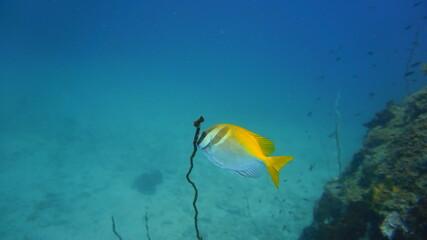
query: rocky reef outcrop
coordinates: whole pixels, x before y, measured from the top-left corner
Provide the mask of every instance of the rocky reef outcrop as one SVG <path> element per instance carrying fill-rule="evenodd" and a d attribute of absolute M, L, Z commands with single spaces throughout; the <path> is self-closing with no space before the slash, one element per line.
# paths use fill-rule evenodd
<path fill-rule="evenodd" d="M 326 184 L 324 193 L 314 209 L 314 219 L 312 224 L 303 231 L 300 240 L 359 240 L 364 239 L 377 240 L 423 240 L 427 239 L 427 86 L 416 93 L 406 98 L 402 104 L 388 103 L 386 109 L 376 114 L 374 119 L 364 125 L 370 128 L 364 140 L 362 149 L 354 155 L 352 161 L 343 173 L 336 179 Z"/>

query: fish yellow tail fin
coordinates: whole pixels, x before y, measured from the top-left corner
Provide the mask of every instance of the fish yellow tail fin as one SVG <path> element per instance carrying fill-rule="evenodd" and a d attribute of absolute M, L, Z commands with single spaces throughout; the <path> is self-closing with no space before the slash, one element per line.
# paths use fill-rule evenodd
<path fill-rule="evenodd" d="M 278 156 L 276 157 L 267 157 L 266 156 L 265 161 L 267 168 L 267 169 L 277 189 L 278 189 L 279 185 L 279 170 L 290 161 L 295 157 L 291 156 Z"/>

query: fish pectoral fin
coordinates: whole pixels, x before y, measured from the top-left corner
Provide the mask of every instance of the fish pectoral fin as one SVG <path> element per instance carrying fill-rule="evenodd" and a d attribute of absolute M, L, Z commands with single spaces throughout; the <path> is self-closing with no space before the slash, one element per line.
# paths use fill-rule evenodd
<path fill-rule="evenodd" d="M 279 172 L 281 168 L 294 158 L 293 156 L 280 156 L 276 157 L 266 157 L 265 161 L 266 163 L 267 169 L 269 173 L 271 178 L 277 189 L 278 189 L 279 185 Z"/>

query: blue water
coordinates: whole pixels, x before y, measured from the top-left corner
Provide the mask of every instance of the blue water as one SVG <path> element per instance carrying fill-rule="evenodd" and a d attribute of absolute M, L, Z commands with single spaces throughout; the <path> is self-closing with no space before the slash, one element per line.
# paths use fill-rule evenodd
<path fill-rule="evenodd" d="M 297 239 L 302 229 L 312 221 L 312 207 L 321 194 L 324 183 L 338 175 L 336 143 L 333 137 L 336 121 L 340 123 L 339 133 L 344 166 L 361 146 L 366 129 L 362 124 L 368 121 L 391 100 L 398 102 L 427 83 L 418 66 L 408 69 L 414 73 L 408 77 L 409 90 L 404 80 L 405 67 L 415 46 L 410 64 L 427 61 L 427 2 L 402 0 L 322 1 L 64 1 L 4 0 L 0 2 L 0 196 L 0 239 L 117 239 L 112 230 L 111 215 L 115 218 L 117 231 L 125 239 L 148 239 L 145 224 L 152 239 L 195 239 L 192 202 L 194 189 L 185 180 L 194 131 L 193 122 L 202 114 L 205 118 L 202 129 L 218 123 L 236 124 L 271 139 L 276 145 L 275 155 L 292 155 L 296 158 L 281 170 L 280 190 L 276 190 L 267 173 L 259 179 L 250 179 L 231 174 L 213 165 L 200 154 L 196 155 L 192 177 L 199 189 L 199 227 L 203 239 Z M 151 190 L 144 190 L 145 185 L 137 181 L 143 175 Z"/>

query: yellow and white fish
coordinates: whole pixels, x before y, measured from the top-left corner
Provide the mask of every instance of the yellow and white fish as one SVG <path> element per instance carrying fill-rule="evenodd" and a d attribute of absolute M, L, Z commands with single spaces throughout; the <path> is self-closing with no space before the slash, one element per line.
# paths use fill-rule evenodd
<path fill-rule="evenodd" d="M 209 160 L 216 165 L 238 175 L 254 178 L 260 177 L 266 167 L 277 189 L 279 185 L 279 170 L 291 160 L 295 157 L 289 156 L 268 157 L 274 150 L 274 143 L 267 139 L 250 131 L 238 126 L 230 124 L 217 124 L 204 131 L 198 140 L 197 145 L 204 153 Z"/>

